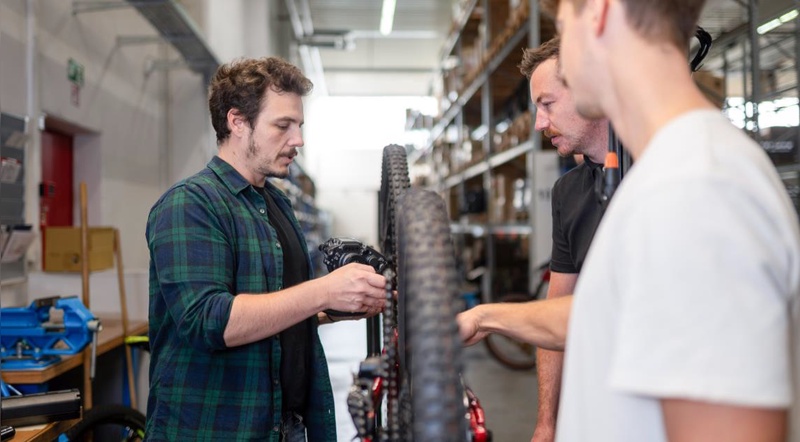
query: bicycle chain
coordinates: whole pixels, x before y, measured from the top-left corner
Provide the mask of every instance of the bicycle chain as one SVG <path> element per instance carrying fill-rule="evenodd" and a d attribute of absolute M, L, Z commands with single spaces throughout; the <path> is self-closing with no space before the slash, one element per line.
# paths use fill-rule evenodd
<path fill-rule="evenodd" d="M 386 280 L 385 307 L 383 315 L 384 326 L 383 335 L 383 345 L 385 352 L 382 356 L 382 376 L 387 384 L 387 419 L 388 433 L 381 434 L 381 442 L 400 442 L 400 427 L 399 400 L 397 376 L 398 364 L 398 347 L 395 337 L 395 331 L 397 327 L 397 302 L 394 298 L 393 290 L 394 272 L 389 269 L 383 273 Z"/>
<path fill-rule="evenodd" d="M 383 345 L 384 351 L 380 357 L 380 366 L 379 375 L 384 381 L 384 386 L 387 390 L 387 425 L 388 429 L 376 428 L 374 418 L 377 404 L 373 403 L 372 392 L 373 378 L 356 375 L 347 399 L 348 409 L 356 427 L 357 437 L 362 439 L 373 437 L 381 442 L 401 442 L 401 419 L 399 407 L 399 397 L 397 381 L 397 345 L 394 339 L 395 324 L 397 323 L 397 303 L 394 298 L 393 287 L 394 273 L 390 268 L 382 272 L 386 280 L 385 291 L 385 308 L 382 314 L 383 324 Z"/>
<path fill-rule="evenodd" d="M 374 420 L 370 418 L 374 413 L 374 405 L 372 401 L 371 387 L 372 383 L 368 379 L 359 377 L 358 375 L 354 375 L 354 382 L 348 395 L 347 402 L 348 408 L 356 429 L 358 438 L 365 439 L 371 437 L 375 431 Z"/>

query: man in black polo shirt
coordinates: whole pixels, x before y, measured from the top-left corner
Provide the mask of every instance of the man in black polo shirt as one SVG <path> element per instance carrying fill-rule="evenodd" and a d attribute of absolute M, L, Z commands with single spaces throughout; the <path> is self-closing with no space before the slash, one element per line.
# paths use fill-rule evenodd
<path fill-rule="evenodd" d="M 530 80 L 531 98 L 537 108 L 535 130 L 544 132 L 561 156 L 583 155 L 583 162 L 557 180 L 552 190 L 552 236 L 551 275 L 547 298 L 554 298 L 572 294 L 591 241 L 603 211 L 595 194 L 595 182 L 602 174 L 602 166 L 608 147 L 608 120 L 586 120 L 579 116 L 573 103 L 571 94 L 558 74 L 559 38 L 555 37 L 538 48 L 525 50 L 519 71 Z M 531 442 L 550 442 L 554 440 L 564 352 L 537 349 L 537 366 L 539 397 L 537 422 Z"/>
<path fill-rule="evenodd" d="M 608 147 L 608 120 L 584 120 L 576 111 L 569 91 L 558 74 L 559 41 L 557 37 L 536 48 L 525 50 L 519 70 L 530 80 L 531 98 L 537 108 L 535 130 L 544 132 L 561 156 L 583 155 L 583 162 L 557 180 L 552 191 L 553 242 L 551 260 L 551 276 L 547 298 L 556 298 L 572 294 L 594 233 L 603 211 L 595 194 L 595 183 L 602 175 L 602 166 Z M 531 442 L 550 442 L 554 441 L 564 352 L 537 349 L 537 367 L 539 391 L 538 418 Z M 516 310 L 517 306 L 493 305 L 490 309 L 480 306 L 460 315 L 459 322 L 491 323 L 490 330 L 507 335 L 515 322 L 503 320 L 509 310 Z M 469 336 L 468 344 L 476 342 L 475 336 Z"/>

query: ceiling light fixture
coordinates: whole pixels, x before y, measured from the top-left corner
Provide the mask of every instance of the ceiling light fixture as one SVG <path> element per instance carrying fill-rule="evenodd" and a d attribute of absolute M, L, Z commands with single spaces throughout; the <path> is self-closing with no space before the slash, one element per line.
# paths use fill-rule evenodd
<path fill-rule="evenodd" d="M 389 35 L 392 30 L 394 17 L 396 6 L 396 0 L 383 0 L 381 19 L 380 26 L 380 30 L 381 34 L 385 35 Z"/>
<path fill-rule="evenodd" d="M 757 32 L 762 35 L 786 23 L 795 19 L 798 15 L 798 11 L 796 9 L 788 12 L 779 17 L 772 20 L 758 27 Z"/>

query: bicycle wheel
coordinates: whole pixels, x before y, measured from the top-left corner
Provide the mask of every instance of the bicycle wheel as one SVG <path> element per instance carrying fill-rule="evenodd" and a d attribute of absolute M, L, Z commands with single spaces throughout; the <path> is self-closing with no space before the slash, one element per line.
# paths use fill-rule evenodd
<path fill-rule="evenodd" d="M 510 338 L 499 334 L 494 333 L 487 336 L 484 341 L 487 349 L 492 356 L 498 361 L 509 368 L 517 370 L 527 370 L 536 367 L 536 349 L 533 345 Z M 532 300 L 529 296 L 522 294 L 509 294 L 500 298 L 499 302 L 528 302 Z"/>
<path fill-rule="evenodd" d="M 435 193 L 419 189 L 409 189 L 400 199 L 397 215 L 398 255 L 398 294 L 401 322 L 400 326 L 401 388 L 410 386 L 413 436 L 410 440 L 421 441 L 459 442 L 467 440 L 467 422 L 465 418 L 464 393 L 459 374 L 461 370 L 461 344 L 455 319 L 459 310 L 455 258 L 444 201 Z"/>
<path fill-rule="evenodd" d="M 407 159 L 405 148 L 398 145 L 387 145 L 383 151 L 381 182 L 379 197 L 379 217 L 378 222 L 381 253 L 392 261 L 393 270 L 396 270 L 397 257 L 396 253 L 395 222 L 395 209 L 398 199 L 403 192 L 410 187 Z"/>
<path fill-rule="evenodd" d="M 93 440 L 112 441 L 140 441 L 144 440 L 145 424 L 145 416 L 137 410 L 120 405 L 101 405 L 93 408 L 86 412 L 83 419 L 74 427 L 66 433 L 67 439 L 71 441 L 91 440 L 88 435 L 93 435 Z"/>

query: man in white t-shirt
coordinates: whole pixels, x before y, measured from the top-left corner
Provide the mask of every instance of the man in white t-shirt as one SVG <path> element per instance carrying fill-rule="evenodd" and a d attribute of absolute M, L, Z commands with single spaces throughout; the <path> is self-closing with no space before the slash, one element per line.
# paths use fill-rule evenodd
<path fill-rule="evenodd" d="M 459 316 L 462 337 L 471 344 L 491 332 L 503 333 L 551 348 L 567 347 L 557 434 L 557 441 L 639 442 L 644 441 L 800 441 L 800 232 L 797 215 L 777 174 L 762 149 L 732 125 L 702 95 L 692 81 L 686 62 L 686 51 L 704 0 L 558 0 L 544 3 L 555 14 L 562 40 L 561 67 L 579 112 L 586 118 L 608 117 L 636 162 L 618 189 L 597 232 L 575 292 L 578 297 L 532 303 L 512 310 L 498 306 L 480 306 Z"/>

